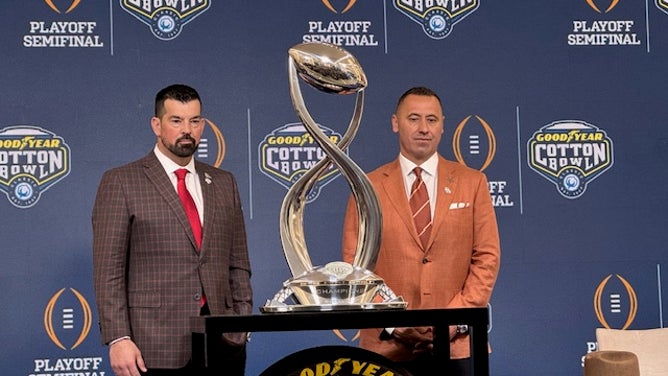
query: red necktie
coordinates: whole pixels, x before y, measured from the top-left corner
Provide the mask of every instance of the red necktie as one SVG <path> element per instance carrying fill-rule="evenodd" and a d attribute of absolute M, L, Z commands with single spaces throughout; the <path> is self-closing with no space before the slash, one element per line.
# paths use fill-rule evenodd
<path fill-rule="evenodd" d="M 425 248 L 429 239 L 432 225 L 430 205 L 428 193 L 424 182 L 421 175 L 422 170 L 419 166 L 413 169 L 416 178 L 412 186 L 409 201 L 415 224 L 422 246 Z"/>
<path fill-rule="evenodd" d="M 183 205 L 194 235 L 198 251 L 200 250 L 202 238 L 202 228 L 198 212 L 194 201 L 186 186 L 185 177 L 189 171 L 186 169 L 177 169 L 175 173 L 177 177 L 177 191 Z M 200 301 L 200 307 L 203 307 L 207 301 L 205 294 L 203 292 Z"/>
<path fill-rule="evenodd" d="M 200 250 L 202 238 L 202 228 L 198 212 L 194 201 L 187 189 L 185 181 L 185 176 L 189 171 L 186 169 L 179 169 L 175 171 L 177 178 L 177 191 L 183 205 L 191 226 L 198 250 Z"/>

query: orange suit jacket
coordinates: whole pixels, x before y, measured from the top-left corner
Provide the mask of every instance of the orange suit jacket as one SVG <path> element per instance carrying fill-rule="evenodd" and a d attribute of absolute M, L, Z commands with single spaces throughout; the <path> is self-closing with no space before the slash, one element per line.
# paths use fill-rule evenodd
<path fill-rule="evenodd" d="M 400 165 L 398 159 L 371 172 L 368 176 L 379 198 L 383 220 L 381 245 L 375 271 L 396 294 L 408 302 L 408 309 L 417 309 L 467 307 L 485 307 L 490 299 L 500 266 L 500 244 L 496 218 L 485 175 L 478 171 L 445 159 L 439 156 L 436 205 L 431 236 L 427 246 L 423 249 L 413 222 Z M 404 347 L 398 340 L 380 340 L 380 329 L 362 330 L 360 342 L 361 347 L 377 352 L 397 361 L 411 360 L 411 349 Z M 342 248 L 344 261 L 353 263 L 357 237 L 357 216 L 354 202 L 351 197 L 345 217 Z M 455 359 L 470 357 L 469 336 L 456 336 L 451 343 L 451 357 Z"/>

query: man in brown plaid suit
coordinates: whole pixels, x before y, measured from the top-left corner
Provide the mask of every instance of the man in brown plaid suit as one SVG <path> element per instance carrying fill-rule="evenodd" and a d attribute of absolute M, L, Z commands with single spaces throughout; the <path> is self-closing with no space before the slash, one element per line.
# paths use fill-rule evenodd
<path fill-rule="evenodd" d="M 151 127 L 157 138 L 156 146 L 148 155 L 134 162 L 105 172 L 100 183 L 92 215 L 94 283 L 100 323 L 102 342 L 108 345 L 111 366 L 116 376 L 161 375 L 189 375 L 195 373 L 191 361 L 191 338 L 190 317 L 202 314 L 250 314 L 252 310 L 252 294 L 250 282 L 250 267 L 243 214 L 235 179 L 230 173 L 192 159 L 206 123 L 201 113 L 201 101 L 197 92 L 186 85 L 172 85 L 160 91 L 156 96 L 155 115 L 151 120 Z M 245 333 L 232 333 L 221 339 L 225 349 L 225 369 L 219 372 L 229 375 L 243 375 L 245 366 Z M 176 169 L 186 168 L 186 187 L 194 200 L 201 226 L 201 239 L 196 239 L 177 189 Z"/>

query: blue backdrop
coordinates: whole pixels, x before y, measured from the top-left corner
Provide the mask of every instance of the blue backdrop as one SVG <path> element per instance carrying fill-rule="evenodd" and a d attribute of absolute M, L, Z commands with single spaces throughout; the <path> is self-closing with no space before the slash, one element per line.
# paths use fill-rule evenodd
<path fill-rule="evenodd" d="M 149 126 L 156 90 L 178 81 L 198 88 L 209 125 L 198 158 L 233 172 L 238 179 L 246 218 L 257 312 L 290 275 L 279 244 L 278 217 L 281 203 L 293 178 L 317 157 L 292 139 L 304 133 L 289 126 L 298 121 L 290 101 L 287 80 L 287 49 L 304 41 L 324 41 L 342 45 L 359 59 L 369 79 L 362 125 L 348 153 L 366 172 L 396 157 L 398 146 L 389 121 L 398 96 L 411 86 L 426 85 L 437 91 L 444 102 L 447 126 L 439 152 L 486 173 L 497 210 L 502 246 L 502 266 L 491 304 L 491 375 L 580 375 L 582 355 L 596 348 L 594 329 L 602 326 L 633 329 L 663 326 L 667 231 L 668 137 L 666 97 L 668 56 L 668 0 L 573 0 L 554 2 L 527 0 L 254 0 L 12 0 L 0 14 L 0 192 L 0 281 L 1 363 L 3 375 L 53 375 L 72 371 L 111 376 L 106 348 L 100 344 L 92 283 L 90 211 L 102 171 L 144 156 L 156 142 Z M 314 265 L 338 259 L 344 204 L 350 192 L 345 179 L 335 173 L 322 180 L 305 213 L 306 238 Z M 356 344 L 354 331 L 255 334 L 249 346 L 248 375 L 255 375 L 286 355 L 313 345 Z M 329 95 L 303 86 L 308 107 L 319 124 L 337 136 L 344 133 L 352 113 L 354 96 Z"/>

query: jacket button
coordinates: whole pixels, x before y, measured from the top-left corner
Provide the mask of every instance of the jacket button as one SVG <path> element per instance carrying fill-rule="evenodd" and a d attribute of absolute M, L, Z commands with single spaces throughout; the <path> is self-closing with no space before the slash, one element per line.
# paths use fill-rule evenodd
<path fill-rule="evenodd" d="M 194 300 L 199 301 L 201 300 L 201 295 L 200 293 L 196 293 L 194 296 Z"/>

